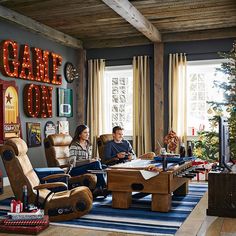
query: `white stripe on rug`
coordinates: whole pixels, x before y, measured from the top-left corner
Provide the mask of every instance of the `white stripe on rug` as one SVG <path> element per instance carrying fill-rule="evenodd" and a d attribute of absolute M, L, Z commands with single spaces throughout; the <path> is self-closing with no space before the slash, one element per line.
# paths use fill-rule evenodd
<path fill-rule="evenodd" d="M 115 229 L 115 232 L 120 232 L 124 233 L 137 234 L 146 235 L 167 236 L 172 236 L 175 234 L 170 234 L 156 233 L 135 231 L 129 230 L 128 231 L 124 230 Z M 87 229 L 102 231 L 107 231 L 114 232 L 114 229 L 108 228 L 103 228 L 99 227 L 89 226 L 89 228 L 86 226 L 77 225 L 73 225 L 73 227 L 78 228 L 83 228 L 89 230 Z M 71 225 L 59 223 L 53 223 L 55 222 L 49 224 L 51 225 L 58 226 L 62 226 L 66 227 L 71 226 Z"/>
<path fill-rule="evenodd" d="M 114 223 L 119 222 L 123 224 L 125 222 L 133 223 L 137 224 L 138 221 L 138 224 L 144 224 L 153 225 L 168 226 L 172 226 L 179 227 L 182 223 L 183 222 L 171 221 L 167 221 L 153 220 L 147 219 L 149 220 L 141 219 L 133 218 L 135 219 L 123 217 L 115 217 L 100 215 L 86 215 L 80 218 L 81 219 L 100 220 L 105 221 L 109 221 Z"/>

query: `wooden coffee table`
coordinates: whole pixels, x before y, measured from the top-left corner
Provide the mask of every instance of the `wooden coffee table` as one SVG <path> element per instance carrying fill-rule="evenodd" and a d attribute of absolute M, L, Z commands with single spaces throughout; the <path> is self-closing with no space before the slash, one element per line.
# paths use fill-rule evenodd
<path fill-rule="evenodd" d="M 189 179 L 187 178 L 179 177 L 176 175 L 193 166 L 191 162 L 187 162 L 181 165 L 182 166 L 176 165 L 171 169 L 167 171 L 163 172 L 161 171 L 158 175 L 147 180 L 145 180 L 140 172 L 148 164 L 147 160 L 143 161 L 144 167 L 141 160 L 140 165 L 136 165 L 132 166 L 132 162 L 123 165 L 121 164 L 113 166 L 107 169 L 107 176 L 108 190 L 112 192 L 112 207 L 117 208 L 129 208 L 132 200 L 132 192 L 139 192 L 148 193 L 152 194 L 152 200 L 151 207 L 152 211 L 168 212 L 171 208 L 171 196 L 173 192 L 176 195 L 186 195 L 188 192 L 188 187 Z"/>

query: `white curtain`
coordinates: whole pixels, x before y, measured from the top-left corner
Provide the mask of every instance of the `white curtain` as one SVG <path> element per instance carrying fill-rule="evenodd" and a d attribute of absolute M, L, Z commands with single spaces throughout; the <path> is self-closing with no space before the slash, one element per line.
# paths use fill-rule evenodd
<path fill-rule="evenodd" d="M 133 76 L 134 80 L 133 85 L 133 147 L 137 155 L 138 156 L 151 151 L 151 128 L 150 105 L 150 75 L 149 56 L 138 56 L 133 58 Z"/>
<path fill-rule="evenodd" d="M 104 126 L 103 121 L 104 123 L 104 114 L 102 111 L 103 105 L 104 103 L 102 93 L 103 83 L 103 79 L 105 67 L 105 61 L 102 59 L 94 59 L 92 60 L 88 60 L 88 89 L 87 110 L 87 125 L 89 126 L 90 130 L 90 139 L 91 143 L 93 146 L 93 156 L 97 156 L 97 146 L 96 141 L 98 136 L 103 132 Z"/>
<path fill-rule="evenodd" d="M 173 130 L 177 135 L 179 137 L 180 141 L 186 143 L 187 134 L 186 103 L 186 93 L 187 95 L 186 86 L 186 73 L 187 61 L 186 56 L 183 52 L 179 54 L 177 53 L 175 54 L 169 54 L 169 87 L 168 92 L 169 108 L 169 131 Z"/>

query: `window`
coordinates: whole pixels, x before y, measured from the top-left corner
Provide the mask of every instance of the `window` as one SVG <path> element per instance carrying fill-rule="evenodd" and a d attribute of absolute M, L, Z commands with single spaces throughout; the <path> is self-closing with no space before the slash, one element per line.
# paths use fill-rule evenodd
<path fill-rule="evenodd" d="M 103 109 L 105 116 L 105 120 L 104 125 L 105 123 L 104 131 L 107 133 L 111 133 L 113 127 L 118 125 L 124 128 L 125 134 L 127 136 L 133 136 L 133 72 L 132 65 L 128 66 L 114 66 L 105 68 L 104 83 L 104 94 L 103 92 L 104 100 L 104 109 Z"/>
<path fill-rule="evenodd" d="M 197 131 L 202 130 L 208 130 L 210 129 L 208 120 L 210 116 L 210 104 L 207 103 L 207 101 L 216 101 L 218 102 L 223 101 L 223 91 L 219 90 L 220 89 L 214 86 L 214 81 L 226 81 L 227 76 L 221 72 L 216 71 L 216 68 L 220 68 L 221 64 L 224 60 L 212 60 L 208 61 L 198 61 L 188 62 L 187 73 L 187 135 L 192 136 L 197 135 Z"/>

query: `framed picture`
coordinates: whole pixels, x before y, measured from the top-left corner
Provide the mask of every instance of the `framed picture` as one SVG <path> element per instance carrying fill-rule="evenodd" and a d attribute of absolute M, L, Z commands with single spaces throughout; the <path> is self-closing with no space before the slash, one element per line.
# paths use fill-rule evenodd
<path fill-rule="evenodd" d="M 44 128 L 44 132 L 45 138 L 49 136 L 47 135 L 56 134 L 56 125 L 51 121 L 47 121 Z"/>
<path fill-rule="evenodd" d="M 22 137 L 21 128 L 20 116 L 19 111 L 19 101 L 18 88 L 16 85 L 15 81 L 4 81 L 0 79 L 0 144 L 3 144 L 6 139 L 17 137 Z"/>
<path fill-rule="evenodd" d="M 69 122 L 67 121 L 58 121 L 58 133 L 61 134 L 69 134 Z"/>
<path fill-rule="evenodd" d="M 57 88 L 57 112 L 59 117 L 72 117 L 73 115 L 73 93 L 72 89 Z"/>
<path fill-rule="evenodd" d="M 42 142 L 41 135 L 41 128 L 40 123 L 36 123 L 28 122 L 26 124 L 27 137 L 27 141 L 28 147 L 32 147 L 41 146 L 41 140 Z"/>

